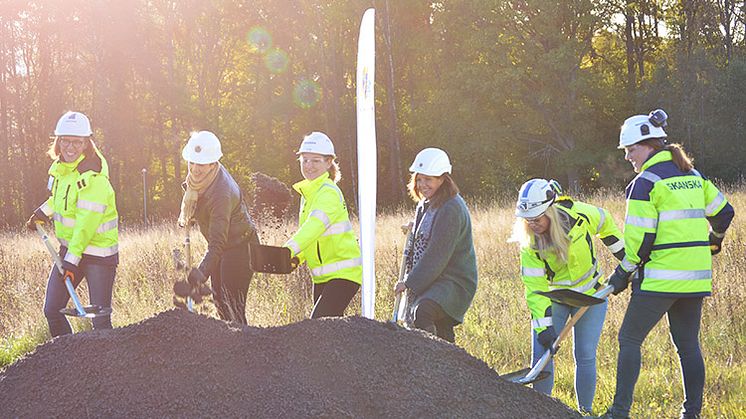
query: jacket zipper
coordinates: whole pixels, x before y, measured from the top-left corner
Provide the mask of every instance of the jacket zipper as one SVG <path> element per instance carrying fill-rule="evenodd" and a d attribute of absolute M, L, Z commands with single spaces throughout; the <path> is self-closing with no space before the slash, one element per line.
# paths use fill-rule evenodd
<path fill-rule="evenodd" d="M 317 253 L 319 261 L 319 262 L 323 264 L 322 257 L 321 259 L 320 246 L 318 242 L 317 243 Z"/>
<path fill-rule="evenodd" d="M 71 185 L 68 184 L 66 190 L 64 198 L 65 203 L 64 206 L 64 210 L 67 211 L 68 199 L 70 187 Z"/>

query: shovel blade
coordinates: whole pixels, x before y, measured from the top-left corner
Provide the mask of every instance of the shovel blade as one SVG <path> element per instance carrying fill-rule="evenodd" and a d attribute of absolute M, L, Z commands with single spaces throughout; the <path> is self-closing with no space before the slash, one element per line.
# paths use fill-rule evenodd
<path fill-rule="evenodd" d="M 542 371 L 532 380 L 527 379 L 527 376 L 531 370 L 531 368 L 525 368 L 520 370 L 505 374 L 499 377 L 507 381 L 523 385 L 526 385 L 541 381 L 549 376 L 549 371 Z"/>
<path fill-rule="evenodd" d="M 581 307 L 590 306 L 602 303 L 606 300 L 605 299 L 599 298 L 568 289 L 557 289 L 559 290 L 545 291 L 537 291 L 534 293 L 547 297 L 552 301 L 558 303 L 574 307 Z"/>
<path fill-rule="evenodd" d="M 93 318 L 106 316 L 111 315 L 112 311 L 112 307 L 103 307 L 96 305 L 90 305 L 84 307 L 85 313 L 81 314 L 74 308 L 62 308 L 59 312 L 67 316 L 73 317 L 88 318 Z"/>

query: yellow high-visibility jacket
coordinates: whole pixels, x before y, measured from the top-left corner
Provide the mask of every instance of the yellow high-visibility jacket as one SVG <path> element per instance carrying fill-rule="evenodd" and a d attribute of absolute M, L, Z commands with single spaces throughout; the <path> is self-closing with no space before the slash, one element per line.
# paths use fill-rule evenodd
<path fill-rule="evenodd" d="M 109 173 L 108 164 L 99 151 L 94 146 L 94 153 L 87 157 L 83 153 L 75 162 L 63 162 L 58 159 L 51 166 L 48 172 L 50 176 L 48 186 L 51 196 L 38 208 L 54 221 L 55 233 L 62 246 L 68 248 L 63 260 L 77 266 L 83 257 L 91 263 L 114 264 L 118 263 L 118 215 L 116 207 L 114 191 L 109 181 Z"/>
<path fill-rule="evenodd" d="M 362 260 L 360 250 L 348 213 L 342 192 L 331 180 L 327 172 L 315 179 L 300 181 L 292 186 L 301 196 L 301 205 L 299 217 L 299 229 L 292 238 L 285 243 L 285 247 L 290 248 L 292 254 L 308 264 L 314 283 L 325 283 L 333 279 L 343 279 L 362 284 Z"/>
<path fill-rule="evenodd" d="M 551 309 L 552 302 L 546 297 L 533 293 L 537 291 L 544 291 L 556 289 L 569 289 L 587 294 L 592 294 L 597 290 L 602 274 L 598 265 L 595 246 L 592 237 L 599 228 L 598 219 L 594 218 L 590 220 L 579 215 L 573 210 L 557 205 L 559 217 L 564 219 L 570 227 L 567 233 L 570 242 L 568 250 L 568 262 L 562 261 L 556 254 L 549 252 L 543 259 L 532 243 L 522 248 L 520 256 L 522 281 L 524 282 L 527 304 L 531 313 L 531 324 L 536 333 L 540 333 L 552 324 Z"/>
<path fill-rule="evenodd" d="M 625 222 L 625 257 L 617 268 L 619 274 L 628 276 L 637 269 L 632 285 L 633 293 L 652 294 L 662 296 L 708 296 L 712 290 L 712 259 L 709 240 L 710 229 L 722 237 L 729 226 L 734 214 L 733 208 L 714 184 L 694 169 L 687 173 L 682 172 L 672 160 L 672 152 L 662 149 L 650 157 L 643 165 L 641 171 L 627 187 L 627 212 Z"/>

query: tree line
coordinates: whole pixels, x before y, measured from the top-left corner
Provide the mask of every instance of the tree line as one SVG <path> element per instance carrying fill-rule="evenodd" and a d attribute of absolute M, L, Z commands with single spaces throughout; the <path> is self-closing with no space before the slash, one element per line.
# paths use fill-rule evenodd
<path fill-rule="evenodd" d="M 186 168 L 180 152 L 191 131 L 206 129 L 215 132 L 223 142 L 223 162 L 246 191 L 252 192 L 251 173 L 261 172 L 289 184 L 301 179 L 294 152 L 306 132 L 324 130 L 335 142 L 343 173 L 342 187 L 353 207 L 355 192 L 355 62 L 359 21 L 366 7 L 376 7 L 376 104 L 379 151 L 379 202 L 385 206 L 404 201 L 408 166 L 418 150 L 429 145 L 444 148 L 453 160 L 455 178 L 465 194 L 483 197 L 512 193 L 527 177 L 555 177 L 571 189 L 621 188 L 633 174 L 617 148 L 618 128 L 627 116 L 661 107 L 669 113 L 669 139 L 685 144 L 702 173 L 730 182 L 741 181 L 746 160 L 746 56 L 745 52 L 746 2 L 729 0 L 515 0 L 377 1 L 287 0 L 79 0 L 57 1 L 3 0 L 0 17 L 0 224 L 17 225 L 45 198 L 48 160 L 45 155 L 57 118 L 67 110 L 83 111 L 93 120 L 95 141 L 108 159 L 123 225 L 141 222 L 145 192 L 151 219 L 169 218 L 177 214 Z"/>

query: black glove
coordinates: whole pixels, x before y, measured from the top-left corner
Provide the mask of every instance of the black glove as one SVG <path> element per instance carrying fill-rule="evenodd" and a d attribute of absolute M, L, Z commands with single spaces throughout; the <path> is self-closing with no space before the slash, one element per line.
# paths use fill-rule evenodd
<path fill-rule="evenodd" d="M 44 213 L 44 212 L 37 208 L 32 214 L 26 223 L 26 227 L 29 231 L 36 232 L 36 223 L 49 223 L 50 219 Z"/>
<path fill-rule="evenodd" d="M 607 281 L 608 284 L 613 286 L 614 289 L 612 293 L 615 295 L 617 295 L 623 291 L 628 287 L 629 279 L 629 274 L 618 269 L 611 275 L 610 275 Z"/>
<path fill-rule="evenodd" d="M 709 232 L 709 239 L 711 254 L 714 255 L 719 254 L 722 248 L 722 243 L 724 236 L 720 237 L 713 232 Z"/>
<path fill-rule="evenodd" d="M 67 261 L 63 261 L 62 265 L 63 271 L 63 275 L 60 279 L 64 282 L 69 278 L 74 286 L 77 279 L 79 283 L 81 276 L 81 271 L 79 267 Z"/>
<path fill-rule="evenodd" d="M 189 273 L 188 278 L 189 285 L 190 284 L 194 286 L 197 285 L 204 283 L 207 279 L 200 269 L 196 268 L 192 268 Z"/>
<path fill-rule="evenodd" d="M 543 347 L 547 349 L 551 349 L 554 342 L 557 338 L 557 335 L 553 326 L 548 326 L 545 330 L 539 333 L 537 337 L 539 342 Z"/>

